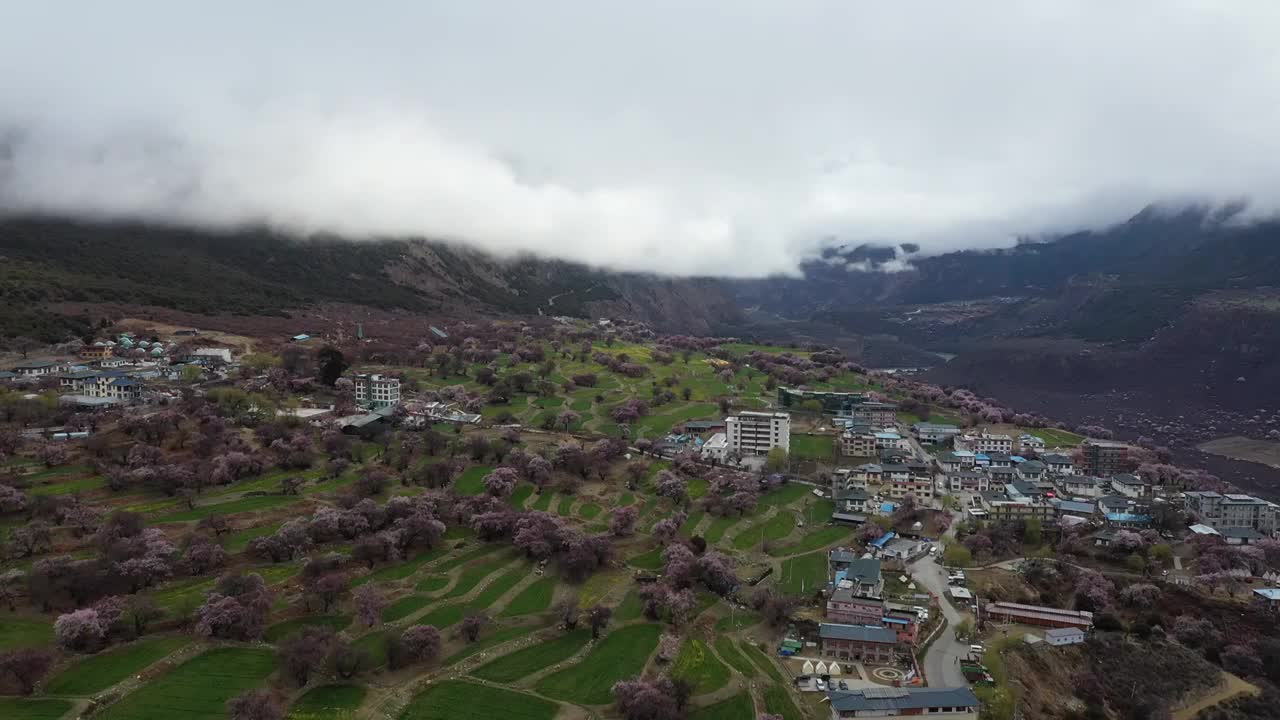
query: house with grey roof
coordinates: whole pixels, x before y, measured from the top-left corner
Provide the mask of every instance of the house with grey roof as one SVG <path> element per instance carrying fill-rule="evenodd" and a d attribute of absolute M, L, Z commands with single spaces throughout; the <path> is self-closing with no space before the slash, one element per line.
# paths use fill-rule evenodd
<path fill-rule="evenodd" d="M 831 691 L 826 693 L 832 720 L 840 720 L 852 718 L 887 717 L 904 715 L 921 716 L 942 716 L 957 720 L 977 720 L 981 703 L 969 687 L 950 688 L 930 687 L 919 688 L 889 687 L 868 687 L 841 691 Z"/>
<path fill-rule="evenodd" d="M 36 377 L 55 374 L 67 371 L 70 368 L 68 362 L 57 360 L 34 360 L 30 361 L 26 361 L 13 367 L 12 372 L 19 376 L 32 377 Z"/>
<path fill-rule="evenodd" d="M 1051 453 L 1041 456 L 1041 460 L 1045 465 L 1049 473 L 1056 476 L 1067 475 L 1075 474 L 1075 463 L 1069 455 Z"/>
<path fill-rule="evenodd" d="M 819 626 L 820 654 L 824 656 L 841 660 L 860 661 L 881 664 L 894 663 L 897 634 L 888 628 L 859 625 L 848 625 L 822 622 Z"/>

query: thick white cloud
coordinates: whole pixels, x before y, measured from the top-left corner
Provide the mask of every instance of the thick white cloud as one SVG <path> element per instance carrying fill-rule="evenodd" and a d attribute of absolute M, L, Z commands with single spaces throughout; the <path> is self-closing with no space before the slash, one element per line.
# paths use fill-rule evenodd
<path fill-rule="evenodd" d="M 1250 199 L 1261 212 L 1280 207 L 1280 44 L 1280 4 L 1230 1 L 1064 2 L 662 1 L 628 4 L 585 0 L 349 3 L 324 1 L 176 3 L 159 0 L 84 1 L 15 4 L 6 9 L 6 38 L 0 46 L 0 122 L 10 150 L 0 157 L 0 204 L 9 209 L 158 219 L 218 226 L 263 222 L 301 232 L 321 230 L 356 236 L 414 235 L 456 240 L 499 252 L 531 251 L 618 268 L 740 276 L 785 271 L 822 242 L 917 242 L 926 254 L 955 248 L 1007 246 L 1017 236 L 1120 221 L 1149 202 L 1173 198 Z"/>

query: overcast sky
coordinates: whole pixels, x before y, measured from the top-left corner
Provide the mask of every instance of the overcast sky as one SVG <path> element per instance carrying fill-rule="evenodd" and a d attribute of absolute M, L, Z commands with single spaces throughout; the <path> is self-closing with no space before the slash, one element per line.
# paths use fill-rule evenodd
<path fill-rule="evenodd" d="M 217 225 L 264 222 L 296 232 L 331 231 L 356 237 L 413 235 L 453 240 L 500 252 L 531 251 L 623 269 L 742 276 L 788 271 L 824 240 L 921 243 L 925 252 L 1010 245 L 1019 236 L 1119 222 L 1153 200 L 1250 198 L 1262 213 L 1280 205 L 1280 3 L 1178 0 L 949 2 L 691 0 L 383 1 L 60 2 L 7 3 L 0 52 L 0 136 L 11 148 L 0 152 L 0 207 Z"/>

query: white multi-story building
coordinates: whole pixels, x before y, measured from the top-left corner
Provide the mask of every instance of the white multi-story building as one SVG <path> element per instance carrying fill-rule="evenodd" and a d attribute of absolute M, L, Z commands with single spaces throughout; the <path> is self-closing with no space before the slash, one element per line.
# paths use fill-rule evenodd
<path fill-rule="evenodd" d="M 400 379 L 376 374 L 361 374 L 354 377 L 356 401 L 362 405 L 378 408 L 393 406 L 400 402 Z"/>
<path fill-rule="evenodd" d="M 1264 535 L 1272 535 L 1280 524 L 1280 506 L 1252 496 L 1241 494 L 1224 494 L 1213 491 L 1189 491 L 1184 494 L 1185 509 L 1199 517 L 1201 523 L 1218 530 L 1237 528 L 1250 528 Z"/>
<path fill-rule="evenodd" d="M 726 433 L 714 433 L 701 447 L 701 454 L 709 459 L 722 463 L 727 462 L 728 450 L 728 441 Z"/>
<path fill-rule="evenodd" d="M 996 452 L 1011 453 L 1013 448 L 1013 438 L 1006 434 L 990 433 L 984 432 L 976 435 L 970 434 L 961 435 L 956 438 L 956 449 L 967 450 L 978 453 L 987 453 Z"/>
<path fill-rule="evenodd" d="M 106 398 L 123 402 L 135 401 L 141 398 L 143 383 L 127 377 L 119 377 L 101 376 L 85 382 L 82 387 L 82 393 L 90 397 Z"/>
<path fill-rule="evenodd" d="M 791 416 L 787 413 L 746 411 L 726 419 L 726 432 L 730 451 L 741 456 L 766 455 L 772 448 L 779 447 L 789 452 Z"/>

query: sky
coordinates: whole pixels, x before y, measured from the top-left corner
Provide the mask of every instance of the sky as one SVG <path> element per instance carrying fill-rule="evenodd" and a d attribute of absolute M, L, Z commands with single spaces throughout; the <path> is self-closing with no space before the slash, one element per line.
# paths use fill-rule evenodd
<path fill-rule="evenodd" d="M 535 253 L 621 270 L 742 277 L 791 272 L 825 243 L 918 243 L 924 256 L 957 249 L 1007 247 L 1020 238 L 1118 223 L 1150 203 L 1250 201 L 1253 214 L 1271 214 L 1280 203 L 1280 4 L 1225 0 L 933 2 L 700 0 L 380 1 L 357 4 L 330 0 L 196 3 L 153 0 L 51 1 L 5 7 L 6 38 L 0 45 L 0 211 L 148 220 L 216 228 L 262 223 L 294 234 L 335 233 L 355 239 L 412 236 L 459 242 L 502 254 Z"/>

